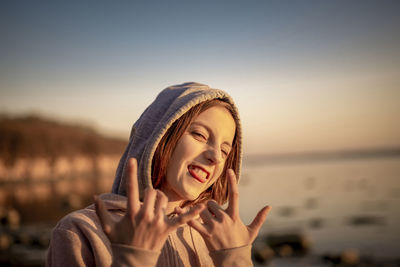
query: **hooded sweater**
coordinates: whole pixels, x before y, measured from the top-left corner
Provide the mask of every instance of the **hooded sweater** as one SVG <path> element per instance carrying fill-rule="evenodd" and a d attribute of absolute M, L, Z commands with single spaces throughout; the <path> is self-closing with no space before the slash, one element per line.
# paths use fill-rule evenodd
<path fill-rule="evenodd" d="M 94 204 L 86 208 L 72 213 L 64 217 L 53 230 L 47 257 L 47 266 L 204 266 L 252 266 L 251 259 L 251 245 L 214 251 L 209 251 L 203 239 L 197 231 L 187 225 L 183 225 L 170 233 L 161 251 L 153 251 L 120 244 L 111 243 L 103 231 L 94 206 Z M 132 127 L 128 145 L 120 160 L 111 192 L 100 196 L 106 208 L 116 220 L 120 220 L 126 212 L 127 202 L 124 171 L 130 157 L 136 157 L 138 164 L 138 181 L 140 198 L 142 198 L 146 187 L 152 187 L 151 176 L 152 159 L 158 144 L 165 133 L 173 123 L 194 106 L 202 102 L 214 99 L 220 99 L 230 104 L 233 108 L 234 112 L 233 116 L 236 123 L 236 137 L 239 143 L 239 163 L 235 171 L 239 178 L 242 155 L 242 131 L 239 115 L 235 104 L 227 93 L 218 89 L 213 89 L 206 85 L 192 82 L 168 87 L 160 92 L 154 101 L 142 114 Z"/>

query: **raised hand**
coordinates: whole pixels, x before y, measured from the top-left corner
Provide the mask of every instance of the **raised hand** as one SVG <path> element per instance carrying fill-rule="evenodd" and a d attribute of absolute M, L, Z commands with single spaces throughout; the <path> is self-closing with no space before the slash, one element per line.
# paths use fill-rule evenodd
<path fill-rule="evenodd" d="M 143 203 L 140 202 L 137 175 L 137 159 L 131 158 L 128 163 L 127 174 L 127 195 L 128 199 L 127 206 L 127 211 L 121 220 L 115 221 L 105 207 L 103 202 L 97 196 L 95 199 L 96 212 L 100 220 L 103 230 L 106 234 L 112 243 L 118 243 L 132 246 L 139 248 L 158 251 L 162 248 L 170 232 L 174 230 L 182 224 L 184 224 L 196 217 L 205 206 L 199 205 L 184 213 L 181 213 L 172 218 L 168 218 L 165 213 L 168 201 L 168 199 L 162 191 L 150 188 L 146 190 Z"/>
<path fill-rule="evenodd" d="M 250 225 L 244 225 L 239 216 L 239 196 L 235 173 L 230 169 L 228 172 L 229 194 L 229 204 L 226 210 L 224 210 L 213 200 L 207 201 L 207 209 L 205 209 L 199 214 L 203 222 L 194 219 L 187 223 L 198 231 L 202 236 L 205 241 L 208 248 L 211 251 L 243 246 L 251 244 L 257 236 L 260 229 L 266 218 L 268 213 L 271 208 L 266 206 L 260 210 Z"/>

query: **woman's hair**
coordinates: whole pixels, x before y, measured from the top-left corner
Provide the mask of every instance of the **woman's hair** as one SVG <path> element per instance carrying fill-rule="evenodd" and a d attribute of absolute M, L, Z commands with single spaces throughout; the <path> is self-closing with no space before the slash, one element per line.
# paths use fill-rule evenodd
<path fill-rule="evenodd" d="M 224 106 L 231 114 L 235 118 L 234 114 L 235 114 L 233 107 L 228 103 L 220 99 L 215 99 L 203 102 L 193 107 L 174 122 L 164 135 L 157 147 L 152 160 L 152 183 L 154 188 L 159 189 L 162 187 L 166 180 L 166 173 L 169 160 L 178 141 L 191 123 L 199 114 L 208 109 L 215 106 Z M 230 169 L 237 170 L 239 162 L 239 147 L 237 133 L 237 125 L 233 142 L 232 148 L 226 160 L 222 174 L 213 184 L 198 196 L 195 200 L 189 201 L 185 201 L 182 206 L 194 205 L 196 203 L 204 201 L 204 200 L 213 199 L 221 205 L 225 203 L 228 197 L 227 178 L 227 170 Z"/>

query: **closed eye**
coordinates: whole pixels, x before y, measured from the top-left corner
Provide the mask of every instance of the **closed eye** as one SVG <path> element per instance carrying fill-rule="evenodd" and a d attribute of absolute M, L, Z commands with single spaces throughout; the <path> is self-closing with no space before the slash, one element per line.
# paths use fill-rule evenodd
<path fill-rule="evenodd" d="M 205 141 L 206 139 L 206 137 L 202 134 L 198 132 L 193 131 L 192 134 L 193 135 L 198 139 L 201 139 Z"/>

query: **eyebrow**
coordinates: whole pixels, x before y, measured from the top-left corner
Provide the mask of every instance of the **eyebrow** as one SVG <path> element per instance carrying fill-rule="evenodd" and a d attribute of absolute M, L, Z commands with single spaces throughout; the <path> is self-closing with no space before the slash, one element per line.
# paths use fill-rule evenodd
<path fill-rule="evenodd" d="M 198 125 L 205 128 L 208 132 L 213 133 L 213 131 L 206 125 L 200 122 L 192 122 L 190 126 L 198 124 L 196 125 Z M 231 144 L 227 141 L 225 141 L 222 143 L 227 145 L 231 148 L 232 148 L 232 144 Z"/>

